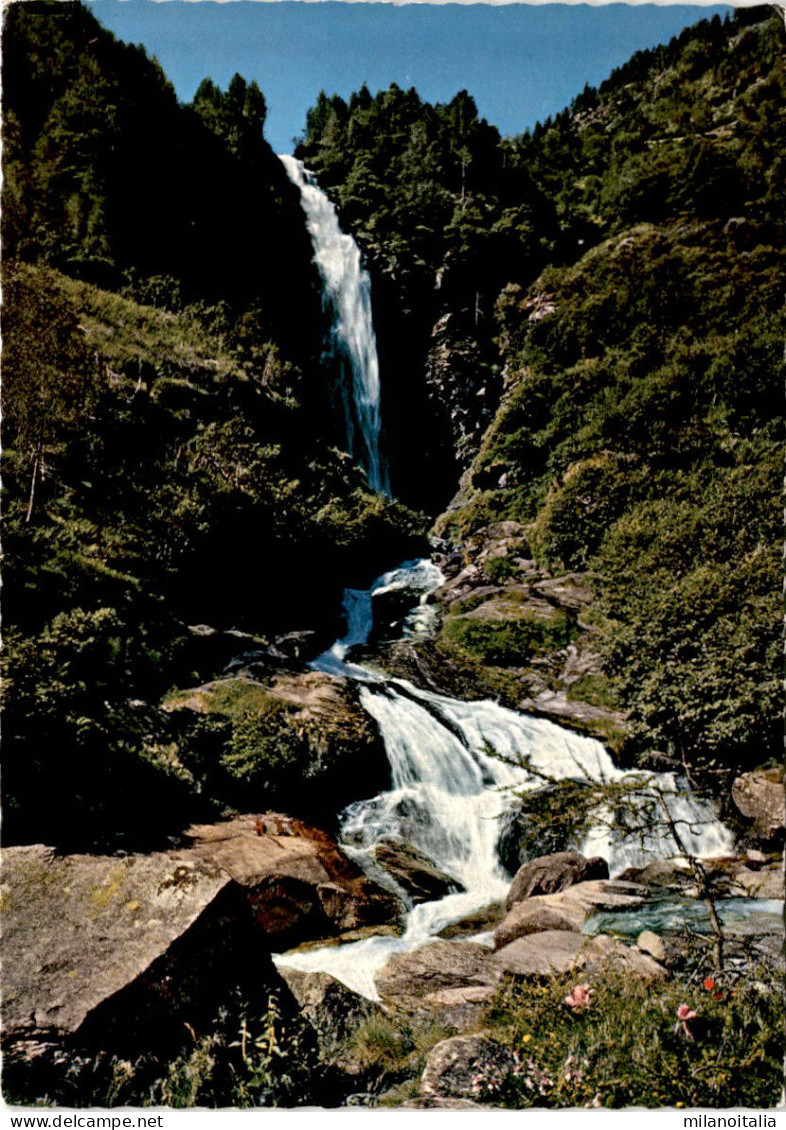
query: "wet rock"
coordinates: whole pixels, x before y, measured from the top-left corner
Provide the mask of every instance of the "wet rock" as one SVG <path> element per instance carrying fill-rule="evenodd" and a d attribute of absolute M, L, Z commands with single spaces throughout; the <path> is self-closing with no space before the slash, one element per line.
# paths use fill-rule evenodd
<path fill-rule="evenodd" d="M 319 642 L 318 633 L 312 630 L 301 630 L 292 632 L 276 637 L 272 644 L 266 649 L 266 655 L 273 659 L 284 661 L 297 661 L 301 662 L 317 654 Z"/>
<path fill-rule="evenodd" d="M 506 908 L 510 909 L 514 904 L 533 895 L 550 894 L 564 889 L 575 884 L 591 880 L 604 879 L 609 877 L 608 864 L 599 857 L 587 859 L 578 852 L 561 852 L 530 860 L 521 867 L 515 876 L 506 900 Z"/>
<path fill-rule="evenodd" d="M 514 875 L 528 859 L 542 855 L 577 850 L 581 842 L 567 829 L 560 826 L 544 826 L 542 821 L 534 818 L 539 812 L 548 811 L 549 798 L 559 792 L 559 786 L 554 783 L 527 791 L 520 797 L 516 808 L 503 814 L 501 831 L 498 842 L 498 855 L 504 867 Z"/>
<path fill-rule="evenodd" d="M 669 860 L 660 860 L 652 863 L 642 868 L 628 868 L 618 876 L 618 880 L 634 882 L 646 888 L 661 891 L 668 891 L 676 893 L 685 893 L 691 886 L 694 880 L 689 868 L 685 865 Z"/>
<path fill-rule="evenodd" d="M 743 818 L 750 823 L 749 836 L 755 846 L 771 850 L 781 848 L 786 830 L 786 795 L 784 791 L 784 769 L 780 767 L 755 771 L 741 775 L 733 783 L 731 792 L 733 802 Z"/>
<path fill-rule="evenodd" d="M 404 909 L 398 899 L 372 882 L 357 866 L 345 856 L 326 833 L 283 815 L 244 815 L 221 824 L 194 826 L 186 833 L 193 841 L 192 853 L 198 858 L 221 868 L 246 889 L 257 921 L 267 935 L 271 950 L 283 949 L 309 939 L 325 937 L 366 926 L 384 924 L 399 918 Z"/>
<path fill-rule="evenodd" d="M 438 937 L 446 939 L 471 937 L 478 934 L 483 934 L 494 929 L 500 922 L 504 916 L 504 908 L 502 902 L 495 902 L 445 927 L 440 931 Z"/>
<path fill-rule="evenodd" d="M 461 1035 L 439 1042 L 430 1052 L 421 1078 L 419 1090 L 422 1097 L 432 1098 L 473 1099 L 478 1093 L 477 1080 L 489 1079 L 494 1075 L 505 1076 L 513 1069 L 514 1061 L 512 1053 L 494 1040 L 484 1035 Z"/>
<path fill-rule="evenodd" d="M 440 870 L 429 857 L 411 845 L 400 842 L 384 841 L 376 846 L 373 851 L 373 857 L 378 866 L 384 869 L 407 894 L 415 904 L 440 898 L 449 893 L 462 890 L 462 886 L 450 876 Z"/>

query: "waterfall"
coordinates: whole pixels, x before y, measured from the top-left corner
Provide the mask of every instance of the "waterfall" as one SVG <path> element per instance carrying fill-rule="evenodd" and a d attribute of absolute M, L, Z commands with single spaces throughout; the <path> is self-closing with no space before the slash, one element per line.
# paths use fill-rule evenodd
<path fill-rule="evenodd" d="M 323 307 L 331 318 L 331 327 L 322 357 L 337 373 L 344 413 L 348 451 L 365 472 L 371 487 L 385 494 L 390 493 L 387 469 L 380 453 L 380 391 L 379 368 L 371 310 L 371 291 L 369 274 L 362 266 L 360 251 L 353 238 L 341 231 L 335 208 L 324 192 L 319 188 L 313 175 L 295 157 L 280 155 L 281 160 L 292 183 L 298 187 L 314 252 L 314 259 L 323 283 Z"/>
<path fill-rule="evenodd" d="M 402 679 L 388 678 L 363 665 L 346 661 L 350 648 L 367 641 L 372 626 L 374 595 L 397 589 L 409 591 L 419 603 L 407 620 L 409 633 L 417 635 L 427 595 L 445 579 L 430 561 L 409 562 L 379 578 L 368 591 L 345 591 L 346 635 L 310 664 L 315 669 L 359 681 L 361 706 L 377 721 L 391 767 L 392 789 L 371 799 L 355 803 L 342 814 L 341 843 L 346 852 L 374 874 L 373 848 L 383 840 L 403 840 L 420 849 L 464 888 L 463 892 L 411 908 L 403 937 L 373 937 L 357 943 L 277 957 L 278 964 L 328 973 L 375 1000 L 374 976 L 392 953 L 409 950 L 434 938 L 445 925 L 504 897 L 510 884 L 496 853 L 501 819 L 515 802 L 511 792 L 538 788 L 542 780 L 515 760 L 524 756 L 530 768 L 553 778 L 608 782 L 624 780 L 627 774 L 616 767 L 602 744 L 543 719 L 525 716 L 490 701 L 464 702 L 421 689 Z M 717 820 L 711 804 L 694 797 L 669 774 L 647 774 L 647 781 L 666 795 L 672 816 L 683 822 L 685 846 L 693 855 L 704 857 L 728 855 L 732 848 L 731 835 Z M 678 853 L 665 831 L 654 827 L 643 840 L 637 834 L 614 838 L 602 823 L 585 838 L 583 853 L 603 855 L 612 873 Z"/>

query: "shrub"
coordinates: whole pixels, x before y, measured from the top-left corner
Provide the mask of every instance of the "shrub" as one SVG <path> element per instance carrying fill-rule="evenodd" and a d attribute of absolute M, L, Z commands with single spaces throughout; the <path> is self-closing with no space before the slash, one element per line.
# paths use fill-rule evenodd
<path fill-rule="evenodd" d="M 566 647 L 576 635 L 576 627 L 564 612 L 558 610 L 548 620 L 525 614 L 514 619 L 496 620 L 462 617 L 448 618 L 442 630 L 446 640 L 488 664 L 506 667 L 523 665 L 530 656 Z"/>

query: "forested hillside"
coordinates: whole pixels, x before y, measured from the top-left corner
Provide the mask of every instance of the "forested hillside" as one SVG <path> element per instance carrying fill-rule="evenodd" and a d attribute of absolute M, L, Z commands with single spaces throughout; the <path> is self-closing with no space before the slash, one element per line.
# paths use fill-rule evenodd
<path fill-rule="evenodd" d="M 321 96 L 309 118 L 301 152 L 331 190 L 380 274 L 382 294 L 396 294 L 395 312 L 381 314 L 383 344 L 389 319 L 407 351 L 406 362 L 388 341 L 389 382 L 418 367 L 436 479 L 452 462 L 466 468 L 460 492 L 437 524 L 438 532 L 477 551 L 490 524 L 514 520 L 522 530 L 507 563 L 496 560 L 485 581 L 520 583 L 523 558 L 554 574 L 580 571 L 594 588 L 591 634 L 602 668 L 571 693 L 628 713 L 626 733 L 698 764 L 757 764 L 775 752 L 780 699 L 777 688 L 779 543 L 778 486 L 782 352 L 784 105 L 783 28 L 781 19 L 759 8 L 699 23 L 665 47 L 637 54 L 596 90 L 588 88 L 562 113 L 519 138 L 500 141 L 464 92 L 447 105 L 424 104 L 414 91 L 359 92 L 348 101 Z M 490 661 L 489 634 L 508 632 L 499 686 L 512 703 L 527 699 L 508 669 L 527 667 L 525 638 L 513 622 L 473 628 L 472 640 L 456 621 L 440 640 L 442 659 Z"/>
<path fill-rule="evenodd" d="M 319 291 L 297 194 L 263 137 L 264 97 L 237 75 L 225 93 L 206 80 L 190 106 L 181 106 L 158 66 L 139 48 L 118 43 L 79 3 L 10 5 L 5 22 L 4 370 L 6 837 L 12 840 L 125 843 L 182 828 L 189 815 L 223 802 L 216 795 L 198 800 L 200 770 L 183 768 L 175 751 L 204 760 L 198 737 L 180 734 L 184 722 L 155 708 L 163 692 L 219 672 L 234 654 L 269 646 L 278 634 L 315 629 L 314 646 L 334 638 L 342 586 L 351 578 L 368 579 L 421 544 L 414 516 L 369 492 L 363 475 L 334 447 L 341 430 L 319 362 L 322 327 Z M 134 805 L 144 798 L 149 811 L 142 834 Z M 220 734 L 210 756 L 221 757 Z"/>

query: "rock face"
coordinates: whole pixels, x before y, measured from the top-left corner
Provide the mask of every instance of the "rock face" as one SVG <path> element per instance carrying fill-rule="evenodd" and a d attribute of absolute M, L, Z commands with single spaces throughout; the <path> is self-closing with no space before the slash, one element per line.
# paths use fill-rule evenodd
<path fill-rule="evenodd" d="M 600 664 L 598 629 L 587 614 L 594 600 L 590 575 L 576 572 L 553 577 L 540 568 L 533 558 L 529 541 L 531 530 L 515 521 L 499 521 L 473 531 L 462 545 L 462 557 L 458 569 L 451 558 L 446 558 L 446 582 L 432 596 L 444 615 L 443 631 L 437 642 L 410 640 L 393 646 L 383 663 L 392 673 L 417 678 L 420 685 L 458 698 L 500 697 L 506 706 L 547 717 L 616 745 L 628 734 L 626 716 L 617 708 Z M 509 627 L 514 634 L 522 620 L 530 620 L 533 626 L 528 645 L 518 657 L 509 653 L 505 659 L 506 677 L 502 682 L 494 676 L 495 662 L 488 654 L 478 662 L 468 662 L 461 642 L 488 629 Z M 462 488 L 434 529 L 439 533 L 451 533 L 452 510 L 461 509 L 469 483 L 465 474 Z M 486 485 L 473 484 L 484 490 L 510 478 L 505 466 L 484 468 L 480 473 Z"/>
<path fill-rule="evenodd" d="M 774 851 L 783 846 L 786 829 L 786 795 L 784 791 L 784 772 L 782 767 L 758 770 L 737 777 L 732 786 L 732 799 L 739 812 L 748 821 L 752 821 L 749 836 L 758 845 Z"/>
<path fill-rule="evenodd" d="M 232 677 L 214 680 L 199 687 L 181 690 L 169 698 L 163 709 L 213 715 L 224 724 L 230 734 L 244 733 L 242 769 L 235 771 L 231 756 L 224 766 L 236 780 L 227 795 L 232 806 L 237 808 L 241 788 L 249 808 L 273 803 L 321 825 L 333 827 L 337 813 L 350 803 L 389 788 L 390 768 L 378 728 L 359 704 L 357 687 L 349 681 L 316 671 L 271 670 L 251 662 L 241 665 Z"/>
<path fill-rule="evenodd" d="M 462 888 L 453 878 L 440 870 L 426 855 L 410 845 L 398 842 L 383 842 L 376 846 L 373 853 L 376 863 L 386 871 L 407 894 L 415 904 L 440 898 Z"/>
<path fill-rule="evenodd" d="M 536 858 L 525 863 L 516 874 L 506 900 L 506 908 L 510 909 L 514 904 L 532 896 L 550 894 L 564 889 L 575 884 L 587 881 L 608 878 L 609 874 L 607 862 L 599 857 L 588 859 L 576 852 L 561 852 L 555 854 Z"/>
<path fill-rule="evenodd" d="M 324 833 L 285 816 L 255 816 L 189 829 L 195 846 L 178 851 L 120 857 L 83 855 L 59 856 L 45 846 L 9 848 L 4 854 L 4 1031 L 7 1046 L 32 1040 L 99 1036 L 113 1052 L 181 1041 L 186 1020 L 197 1031 L 203 1019 L 206 1031 L 220 1005 L 236 990 L 262 1011 L 266 1004 L 265 986 L 278 988 L 288 1001 L 292 999 L 267 954 L 285 945 L 384 923 L 402 912 L 400 901 L 371 882 Z"/>
<path fill-rule="evenodd" d="M 222 824 L 194 826 L 186 833 L 194 842 L 190 852 L 197 858 L 220 868 L 246 889 L 257 922 L 265 932 L 271 949 L 275 950 L 305 941 L 364 927 L 384 924 L 399 918 L 403 911 L 400 901 L 367 878 L 359 868 L 342 854 L 328 835 L 299 821 L 280 815 L 244 815 Z"/>
<path fill-rule="evenodd" d="M 496 1074 L 506 1075 L 513 1069 L 514 1063 L 513 1055 L 509 1050 L 490 1038 L 482 1035 L 462 1035 L 441 1041 L 430 1052 L 420 1082 L 419 1093 L 426 1098 L 460 1098 L 472 1100 L 481 1092 L 483 1079 Z"/>
<path fill-rule="evenodd" d="M 153 1046 L 181 1036 L 185 1019 L 198 1030 L 201 1019 L 207 1021 L 230 987 L 240 985 L 252 1003 L 265 984 L 283 986 L 264 950 L 264 937 L 255 922 L 243 892 L 222 869 L 185 851 L 121 857 L 59 856 L 45 846 L 6 848 L 3 862 L 5 935 L 3 1021 L 6 1044 L 32 1036 L 101 1036 L 106 1047 Z"/>

